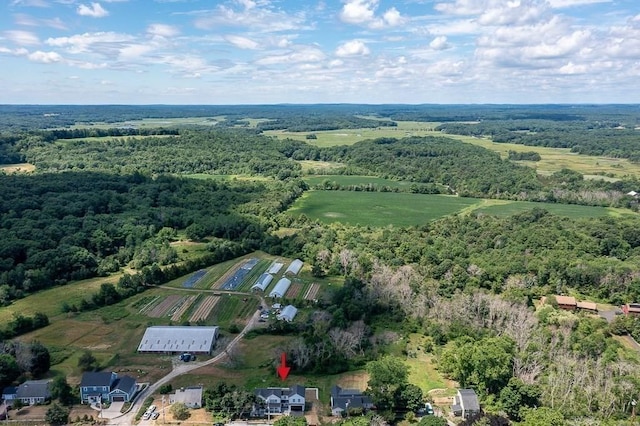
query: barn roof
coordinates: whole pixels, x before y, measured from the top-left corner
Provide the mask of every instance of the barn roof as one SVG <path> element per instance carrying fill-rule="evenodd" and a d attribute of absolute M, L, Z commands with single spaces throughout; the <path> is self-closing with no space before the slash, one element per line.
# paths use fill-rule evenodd
<path fill-rule="evenodd" d="M 219 332 L 217 326 L 153 326 L 147 328 L 138 348 L 138 352 L 210 352 L 215 342 Z"/>

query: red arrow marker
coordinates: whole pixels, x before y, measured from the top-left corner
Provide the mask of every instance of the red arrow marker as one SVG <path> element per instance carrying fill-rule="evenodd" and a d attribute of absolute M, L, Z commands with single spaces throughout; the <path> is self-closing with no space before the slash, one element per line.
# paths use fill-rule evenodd
<path fill-rule="evenodd" d="M 284 381 L 287 377 L 290 371 L 290 367 L 286 367 L 286 353 L 283 352 L 281 356 L 281 365 L 277 367 L 277 372 L 280 378 Z"/>

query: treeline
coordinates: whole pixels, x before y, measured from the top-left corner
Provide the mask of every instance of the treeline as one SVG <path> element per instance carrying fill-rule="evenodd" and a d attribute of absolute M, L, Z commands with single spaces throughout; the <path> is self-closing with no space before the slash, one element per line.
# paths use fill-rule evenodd
<path fill-rule="evenodd" d="M 156 263 L 161 265 L 173 263 L 177 258 L 176 250 L 168 244 L 175 236 L 177 230 L 184 230 L 194 239 L 210 236 L 256 249 L 265 239 L 265 231 L 269 225 L 267 218 L 283 210 L 302 192 L 303 182 L 276 183 L 271 188 L 262 183 L 198 180 L 165 176 L 153 178 L 138 174 L 121 176 L 97 173 L 59 173 L 48 174 L 0 176 L 0 185 L 3 189 L 3 196 L 0 200 L 0 304 L 6 304 L 29 293 L 73 280 L 107 274 L 129 264 L 139 268 Z"/>
<path fill-rule="evenodd" d="M 47 348 L 39 342 L 26 343 L 17 341 L 4 341 L 0 338 L 0 388 L 11 385 L 15 380 L 24 375 L 28 375 L 34 378 L 39 378 L 50 369 L 50 354 Z"/>
<path fill-rule="evenodd" d="M 287 130 L 292 132 L 321 131 L 344 129 L 371 128 L 382 127 L 396 127 L 397 123 L 387 120 L 367 119 L 349 115 L 322 114 L 312 115 L 290 113 L 285 117 L 257 123 L 257 128 L 262 131 L 271 130 Z"/>

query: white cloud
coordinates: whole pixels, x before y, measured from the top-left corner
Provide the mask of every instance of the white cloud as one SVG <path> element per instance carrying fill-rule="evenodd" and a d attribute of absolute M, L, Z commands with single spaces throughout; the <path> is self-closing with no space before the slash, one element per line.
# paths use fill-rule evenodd
<path fill-rule="evenodd" d="M 180 32 L 178 28 L 174 26 L 170 25 L 162 24 L 152 24 L 147 27 L 147 33 L 153 36 L 163 37 L 168 38 L 176 36 L 180 34 Z"/>
<path fill-rule="evenodd" d="M 109 56 L 117 54 L 120 49 L 136 39 L 130 35 L 112 32 L 97 32 L 95 33 L 89 33 L 79 34 L 68 37 L 49 38 L 44 42 L 48 45 L 56 47 L 64 47 L 71 53 L 75 54 L 82 53 L 97 53 Z"/>
<path fill-rule="evenodd" d="M 370 54 L 370 50 L 365 43 L 360 40 L 351 40 L 340 45 L 336 50 L 335 54 L 339 57 L 362 56 Z"/>
<path fill-rule="evenodd" d="M 236 47 L 242 49 L 255 50 L 260 48 L 259 44 L 255 41 L 245 37 L 233 35 L 228 35 L 223 38 Z"/>
<path fill-rule="evenodd" d="M 609 3 L 613 0 L 547 0 L 551 7 L 556 8 L 564 8 L 583 5 L 601 3 Z"/>
<path fill-rule="evenodd" d="M 570 75 L 579 74 L 584 74 L 588 71 L 588 67 L 585 65 L 577 65 L 571 62 L 570 62 L 560 68 L 559 71 L 560 74 Z"/>
<path fill-rule="evenodd" d="M 39 7 L 43 8 L 50 7 L 49 3 L 47 1 L 43 0 L 14 0 L 11 2 L 11 6 L 18 6 L 35 7 Z"/>
<path fill-rule="evenodd" d="M 319 49 L 315 47 L 298 45 L 293 47 L 295 48 L 286 53 L 269 55 L 261 58 L 254 62 L 258 65 L 267 65 L 290 64 L 301 63 L 318 62 L 325 59 L 325 54 Z"/>
<path fill-rule="evenodd" d="M 377 17 L 375 13 L 378 7 L 378 0 L 346 0 L 338 17 L 345 23 L 364 26 L 374 29 L 380 29 L 388 27 L 394 27 L 400 25 L 406 21 L 395 7 L 388 9 L 381 17 Z"/>
<path fill-rule="evenodd" d="M 58 17 L 50 19 L 38 19 L 26 14 L 17 14 L 14 16 L 15 24 L 23 26 L 30 26 L 34 27 L 41 26 L 45 26 L 61 30 L 66 30 L 67 28 L 66 24 Z"/>
<path fill-rule="evenodd" d="M 83 16 L 87 16 L 97 18 L 105 17 L 109 15 L 109 12 L 102 7 L 100 3 L 94 2 L 89 6 L 84 4 L 80 4 L 77 9 L 77 14 Z"/>
<path fill-rule="evenodd" d="M 3 33 L 6 38 L 16 44 L 21 45 L 36 45 L 40 44 L 40 41 L 36 34 L 32 32 L 20 30 L 10 30 Z"/>
<path fill-rule="evenodd" d="M 290 13 L 280 10 L 271 8 L 268 3 L 264 6 L 256 3 L 255 7 L 245 7 L 241 10 L 237 11 L 230 7 L 221 5 L 212 10 L 198 13 L 201 17 L 197 18 L 194 23 L 197 28 L 205 30 L 221 27 L 238 27 L 247 28 L 254 32 L 274 32 L 294 30 L 305 28 L 305 23 L 306 19 L 305 14 L 301 12 L 295 13 Z"/>
<path fill-rule="evenodd" d="M 36 51 L 27 55 L 28 59 L 34 62 L 47 63 L 56 63 L 61 61 L 64 59 L 57 53 L 52 51 L 46 52 L 40 51 Z"/>
<path fill-rule="evenodd" d="M 443 50 L 448 49 L 452 46 L 448 43 L 447 38 L 446 36 L 437 36 L 431 41 L 429 45 L 432 49 L 437 50 Z"/>

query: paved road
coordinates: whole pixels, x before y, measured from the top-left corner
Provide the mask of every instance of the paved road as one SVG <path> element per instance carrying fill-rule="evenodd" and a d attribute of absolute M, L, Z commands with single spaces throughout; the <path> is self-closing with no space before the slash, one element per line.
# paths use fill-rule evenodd
<path fill-rule="evenodd" d="M 112 419 L 106 424 L 111 425 L 130 425 L 134 424 L 135 416 L 138 412 L 143 404 L 145 399 L 155 393 L 159 387 L 174 379 L 179 376 L 201 367 L 217 363 L 226 357 L 226 351 L 235 345 L 251 330 L 257 326 L 260 315 L 260 310 L 257 310 L 242 331 L 228 344 L 226 349 L 216 356 L 206 361 L 198 362 L 183 363 L 175 365 L 172 371 L 154 383 L 150 385 L 138 395 L 129 412 L 117 418 Z M 260 298 L 262 306 L 267 306 L 264 299 Z"/>

